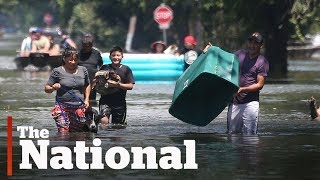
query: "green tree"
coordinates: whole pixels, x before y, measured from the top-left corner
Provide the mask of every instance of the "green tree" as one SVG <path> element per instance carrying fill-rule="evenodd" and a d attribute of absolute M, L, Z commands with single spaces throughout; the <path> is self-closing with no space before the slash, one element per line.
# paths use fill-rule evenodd
<path fill-rule="evenodd" d="M 228 0 L 166 0 L 158 1 L 136 0 L 114 0 L 106 1 L 98 0 L 94 1 L 88 0 L 50 0 L 46 1 L 34 0 L 28 0 L 22 1 L 14 0 L 8 1 L 0 0 L 0 8 L 1 14 L 8 18 L 11 23 L 25 31 L 32 25 L 39 26 L 43 26 L 43 13 L 50 12 L 54 15 L 56 24 L 61 27 L 69 30 L 74 37 L 81 37 L 82 34 L 89 32 L 95 35 L 97 46 L 103 50 L 108 50 L 111 46 L 116 45 L 124 46 L 125 44 L 130 18 L 136 15 L 137 19 L 136 29 L 133 41 L 133 48 L 144 52 L 148 51 L 151 42 L 162 39 L 162 32 L 158 27 L 157 23 L 153 20 L 153 10 L 162 3 L 170 6 L 174 12 L 174 17 L 170 29 L 166 30 L 168 42 L 178 44 L 181 48 L 183 45 L 183 37 L 188 34 L 196 36 L 198 40 L 198 46 L 201 50 L 208 41 L 231 52 L 240 48 L 245 47 L 248 35 L 254 31 L 260 31 L 265 37 L 265 53 L 270 63 L 270 75 L 277 77 L 285 77 L 287 73 L 287 43 L 291 40 L 304 40 L 305 34 L 309 33 L 314 34 L 320 32 L 320 0 L 244 0 L 240 1 Z"/>
<path fill-rule="evenodd" d="M 204 22 L 212 22 L 204 24 L 205 30 L 205 37 L 215 37 L 211 41 L 228 50 L 233 51 L 238 48 L 244 47 L 249 34 L 255 31 L 261 32 L 265 38 L 265 54 L 270 64 L 270 75 L 273 77 L 285 77 L 287 74 L 287 43 L 291 35 L 298 33 L 293 28 L 292 24 L 289 21 L 293 14 L 292 10 L 296 1 L 297 4 L 299 0 L 284 0 L 280 1 L 274 0 L 262 0 L 258 1 L 252 0 L 241 1 L 225 0 L 218 4 L 214 4 L 209 1 L 203 1 L 202 18 Z M 300 27 L 299 23 L 295 24 Z"/>

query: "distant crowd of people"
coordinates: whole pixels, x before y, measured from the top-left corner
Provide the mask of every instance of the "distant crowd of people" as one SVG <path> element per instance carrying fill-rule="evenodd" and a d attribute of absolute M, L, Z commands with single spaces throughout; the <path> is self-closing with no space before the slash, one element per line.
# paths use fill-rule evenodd
<path fill-rule="evenodd" d="M 60 55 L 64 48 L 68 46 L 75 48 L 77 48 L 76 44 L 71 40 L 66 31 L 60 31 L 56 34 L 49 32 L 37 27 L 32 27 L 30 28 L 29 29 L 29 34 L 22 42 L 20 50 L 19 56 L 24 57 L 28 57 L 32 53 L 46 53 L 52 56 Z M 54 40 L 54 38 L 58 35 L 62 39 L 61 43 L 57 44 Z"/>
<path fill-rule="evenodd" d="M 196 48 L 197 44 L 197 41 L 195 37 L 191 35 L 188 35 L 184 37 L 184 44 L 183 49 L 179 51 L 178 46 L 175 44 L 173 44 L 167 47 L 166 43 L 163 41 L 156 41 L 151 44 L 151 49 L 150 53 L 163 54 L 172 54 L 178 56 L 183 55 L 184 57 L 184 70 L 186 70 L 197 58 L 201 53 L 202 52 L 201 50 Z"/>
<path fill-rule="evenodd" d="M 22 42 L 20 51 L 18 56 L 24 57 L 28 57 L 32 53 L 46 53 L 50 56 L 54 56 L 61 55 L 65 48 L 71 47 L 80 51 L 85 52 L 90 51 L 87 49 L 92 49 L 94 56 L 96 56 L 96 51 L 97 49 L 93 47 L 93 36 L 90 34 L 85 34 L 83 38 L 82 47 L 78 49 L 77 45 L 69 36 L 67 31 L 63 30 L 59 30 L 55 33 L 49 32 L 37 27 L 31 27 L 29 30 L 29 34 Z M 201 52 L 202 50 L 196 49 L 197 41 L 195 37 L 191 35 L 187 35 L 184 39 L 184 45 L 182 50 L 179 50 L 177 45 L 173 44 L 168 46 L 165 42 L 160 40 L 156 41 L 151 44 L 149 53 L 162 54 L 172 54 L 177 56 L 184 55 L 184 69 L 185 69 L 192 64 Z M 58 44 L 54 41 L 57 36 L 61 40 Z M 83 55 L 83 58 L 86 57 L 90 59 L 94 59 L 87 56 L 89 55 Z M 100 65 L 100 59 L 98 65 Z M 91 78 L 93 76 L 91 72 Z M 94 57 L 98 59 L 100 58 Z"/>

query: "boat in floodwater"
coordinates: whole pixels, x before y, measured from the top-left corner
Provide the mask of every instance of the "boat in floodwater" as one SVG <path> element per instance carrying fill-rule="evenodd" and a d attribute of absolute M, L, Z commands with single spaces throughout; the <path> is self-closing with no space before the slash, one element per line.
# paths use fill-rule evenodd
<path fill-rule="evenodd" d="M 40 68 L 38 69 L 44 68 L 49 66 L 52 70 L 54 68 L 62 65 L 62 55 L 53 56 L 49 56 L 49 54 L 47 53 L 31 53 L 29 57 L 16 57 L 14 60 L 16 64 L 18 70 L 24 70 L 27 66 L 32 65 L 35 67 Z"/>

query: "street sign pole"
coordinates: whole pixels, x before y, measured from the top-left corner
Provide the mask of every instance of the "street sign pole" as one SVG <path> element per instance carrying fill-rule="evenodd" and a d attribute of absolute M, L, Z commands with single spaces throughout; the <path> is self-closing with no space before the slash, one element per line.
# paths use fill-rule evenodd
<path fill-rule="evenodd" d="M 173 12 L 169 6 L 167 6 L 163 3 L 155 9 L 153 13 L 154 16 L 154 20 L 159 24 L 159 28 L 162 29 L 163 33 L 163 40 L 166 44 L 167 42 L 167 38 L 166 29 L 169 29 L 171 20 L 173 19 Z"/>
<path fill-rule="evenodd" d="M 166 45 L 167 43 L 167 38 L 166 33 L 166 29 L 163 29 L 163 40 L 165 43 Z"/>

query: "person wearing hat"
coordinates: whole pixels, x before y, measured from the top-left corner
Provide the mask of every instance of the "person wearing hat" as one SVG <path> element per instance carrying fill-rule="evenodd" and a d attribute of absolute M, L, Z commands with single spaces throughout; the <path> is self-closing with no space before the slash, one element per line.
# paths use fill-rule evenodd
<path fill-rule="evenodd" d="M 184 39 L 184 48 L 180 54 L 183 54 L 184 56 L 184 70 L 186 70 L 197 58 L 200 53 L 201 55 L 201 51 L 197 50 L 196 48 L 197 42 L 194 36 L 190 35 L 187 35 Z"/>
<path fill-rule="evenodd" d="M 25 38 L 23 40 L 21 44 L 20 52 L 20 56 L 23 57 L 29 57 L 30 53 L 32 49 L 32 40 L 36 39 L 35 38 L 35 36 L 37 29 L 37 27 L 30 27 L 29 30 L 29 36 L 28 36 Z"/>
<path fill-rule="evenodd" d="M 227 124 L 227 130 L 229 134 L 237 133 L 241 133 L 249 135 L 255 135 L 258 129 L 259 109 L 259 92 L 264 86 L 269 69 L 269 64 L 266 58 L 261 54 L 261 50 L 263 46 L 263 39 L 262 35 L 258 32 L 253 32 L 248 38 L 247 49 L 242 49 L 235 52 L 235 54 L 239 60 L 239 88 L 238 92 L 234 96 L 232 102 L 228 105 Z"/>
<path fill-rule="evenodd" d="M 165 42 L 161 41 L 156 41 L 152 43 L 151 46 L 151 53 L 161 54 L 164 53 L 165 48 L 166 50 L 166 46 Z"/>
<path fill-rule="evenodd" d="M 237 93 L 233 97 L 232 102 L 228 105 L 227 122 L 227 133 L 232 134 L 236 133 L 240 133 L 248 135 L 253 135 L 257 134 L 258 127 L 259 109 L 259 92 L 263 87 L 265 83 L 269 70 L 269 64 L 266 58 L 261 54 L 261 50 L 263 46 L 263 39 L 262 35 L 258 32 L 253 32 L 248 38 L 247 49 L 243 49 L 239 50 L 234 53 L 239 59 L 239 88 Z M 203 53 L 207 53 L 206 52 L 211 45 L 210 41 L 207 46 L 204 48 Z"/>
<path fill-rule="evenodd" d="M 269 71 L 269 64 L 266 58 L 261 54 L 261 50 L 263 46 L 263 39 L 262 35 L 258 32 L 253 32 L 248 38 L 247 49 L 243 49 L 239 50 L 234 53 L 239 59 L 239 87 L 238 91 L 234 96 L 232 100 L 228 107 L 227 120 L 227 133 L 232 134 L 237 133 L 241 133 L 249 135 L 253 135 L 257 133 L 258 128 L 259 108 L 259 91 L 263 88 L 264 84 Z M 203 53 L 207 53 L 206 52 L 211 45 L 210 41 L 207 46 L 204 48 Z"/>

